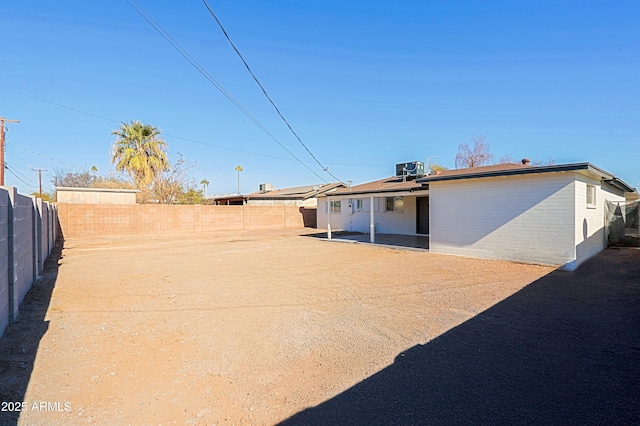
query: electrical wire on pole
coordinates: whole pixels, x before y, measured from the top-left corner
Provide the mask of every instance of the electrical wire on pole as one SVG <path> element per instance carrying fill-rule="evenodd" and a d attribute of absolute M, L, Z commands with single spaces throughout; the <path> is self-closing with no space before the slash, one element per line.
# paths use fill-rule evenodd
<path fill-rule="evenodd" d="M 344 184 L 342 181 L 330 172 L 329 172 L 328 167 L 324 166 L 311 151 L 294 130 L 288 121 L 281 112 L 264 87 L 253 72 L 241 53 L 232 41 L 224 27 L 209 5 L 206 0 L 202 0 L 211 15 L 217 23 L 221 30 L 233 49 L 239 57 L 247 70 L 259 87 L 278 115 L 285 124 L 289 130 L 297 140 L 304 148 L 317 164 L 321 167 L 323 171 L 336 180 Z"/>
<path fill-rule="evenodd" d="M 36 171 L 38 172 L 39 184 L 39 197 L 42 198 L 43 198 L 42 184 L 42 174 L 43 170 L 45 172 L 49 170 L 43 169 L 31 169 L 32 171 Z"/>
<path fill-rule="evenodd" d="M 0 117 L 0 186 L 5 186 L 5 123 L 19 123 L 19 120 L 12 120 L 6 119 L 5 119 L 4 115 Z"/>
<path fill-rule="evenodd" d="M 306 164 L 272 134 L 237 100 L 219 83 L 161 26 L 158 22 L 154 20 L 148 12 L 135 0 L 126 0 L 129 5 L 159 34 L 175 49 L 201 74 L 246 116 L 271 139 L 281 147 L 298 162 L 312 173 L 325 182 L 328 182 L 324 178 Z"/>

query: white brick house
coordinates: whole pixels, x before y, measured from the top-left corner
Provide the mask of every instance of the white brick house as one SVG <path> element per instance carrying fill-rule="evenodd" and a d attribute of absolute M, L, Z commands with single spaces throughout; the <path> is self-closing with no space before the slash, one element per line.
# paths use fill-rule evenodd
<path fill-rule="evenodd" d="M 625 202 L 625 195 L 635 191 L 614 176 L 588 163 L 534 167 L 524 164 L 509 164 L 447 171 L 437 175 L 429 175 L 410 182 L 399 182 L 394 178 L 353 187 L 350 192 L 342 190 L 321 199 L 318 206 L 318 228 L 371 233 L 373 238 L 376 232 L 411 235 L 428 235 L 430 252 L 557 265 L 570 270 L 606 247 L 605 216 L 604 212 L 605 200 Z M 395 179 L 397 188 L 385 187 L 380 182 L 392 183 Z M 395 201 L 402 208 L 394 210 L 393 201 L 396 197 L 403 201 Z"/>

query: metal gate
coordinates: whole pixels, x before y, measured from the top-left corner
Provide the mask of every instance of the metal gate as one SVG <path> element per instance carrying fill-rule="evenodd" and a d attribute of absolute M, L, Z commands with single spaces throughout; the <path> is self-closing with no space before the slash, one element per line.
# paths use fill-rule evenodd
<path fill-rule="evenodd" d="M 608 242 L 609 246 L 640 247 L 640 201 L 628 203 L 616 203 L 606 201 L 606 222 Z"/>

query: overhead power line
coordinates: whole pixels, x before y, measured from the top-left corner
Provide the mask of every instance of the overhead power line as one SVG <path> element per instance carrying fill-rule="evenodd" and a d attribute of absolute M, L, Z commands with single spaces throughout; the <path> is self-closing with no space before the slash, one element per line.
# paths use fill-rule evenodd
<path fill-rule="evenodd" d="M 18 94 L 25 97 L 31 98 L 38 101 L 56 106 L 65 109 L 73 111 L 79 113 L 97 118 L 108 121 L 118 123 L 123 123 L 120 121 L 114 120 L 106 117 L 88 112 L 53 102 L 34 96 L 23 93 L 15 90 L 0 86 L 0 89 Z"/>
<path fill-rule="evenodd" d="M 336 180 L 342 182 L 342 181 L 332 174 L 328 169 L 328 167 L 324 166 L 311 151 L 294 130 L 288 121 L 281 112 L 264 87 L 253 72 L 246 61 L 243 56 L 230 38 L 227 32 L 209 5 L 206 0 L 202 0 L 211 15 L 217 23 L 226 38 L 243 63 L 247 70 L 258 85 L 265 96 L 271 104 L 279 116 L 286 125 L 290 131 L 313 159 L 323 170 Z"/>
<path fill-rule="evenodd" d="M 267 154 L 249 151 L 211 143 L 196 140 L 163 132 L 163 136 L 218 149 L 263 157 L 289 161 L 296 161 L 295 158 Z M 0 90 L 3 90 L 51 105 L 114 123 L 124 123 L 124 121 L 107 117 L 51 101 L 2 86 L 0 86 Z M 46 155 L 39 153 L 27 148 L 13 144 L 7 141 L 5 145 L 11 146 L 64 165 L 68 167 L 79 169 L 80 167 L 60 161 Z M 370 163 L 366 164 L 348 163 L 328 163 L 329 165 L 352 166 L 383 166 L 387 163 Z"/>
<path fill-rule="evenodd" d="M 11 167 L 7 164 L 5 164 L 5 169 L 10 173 L 17 179 L 26 185 L 33 188 L 37 187 L 36 183 L 31 182 L 27 182 L 28 178 L 21 173 Z"/>
<path fill-rule="evenodd" d="M 301 160 L 271 133 L 238 101 L 219 83 L 163 28 L 158 22 L 154 20 L 148 12 L 135 0 L 126 0 L 133 9 L 176 50 L 201 74 L 259 128 L 271 139 L 302 165 L 319 178 L 325 182 L 326 180 Z"/>
<path fill-rule="evenodd" d="M 3 90 L 48 104 L 65 109 L 104 120 L 110 122 L 121 124 L 125 122 L 124 121 L 111 118 L 72 107 L 51 101 L 2 86 L 0 86 L 0 90 Z M 186 141 L 192 143 L 198 144 L 224 150 L 241 153 L 265 157 L 290 161 L 295 161 L 294 158 L 271 155 L 237 149 L 215 144 L 199 141 L 192 139 L 166 133 L 163 133 L 165 136 Z M 77 166 L 70 165 L 38 153 L 20 146 L 15 146 L 31 153 L 71 167 L 77 168 Z M 6 145 L 12 145 L 8 141 Z"/>

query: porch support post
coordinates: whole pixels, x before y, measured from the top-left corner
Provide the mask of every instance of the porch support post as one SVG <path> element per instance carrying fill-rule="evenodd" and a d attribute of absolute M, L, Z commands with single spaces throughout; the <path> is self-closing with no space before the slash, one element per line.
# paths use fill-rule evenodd
<path fill-rule="evenodd" d="M 374 196 L 370 196 L 370 241 L 371 243 L 375 243 L 375 225 L 374 204 Z"/>
<path fill-rule="evenodd" d="M 327 236 L 330 241 L 332 239 L 331 222 L 331 202 L 328 196 L 327 198 L 327 210 L 328 214 L 327 225 Z"/>

